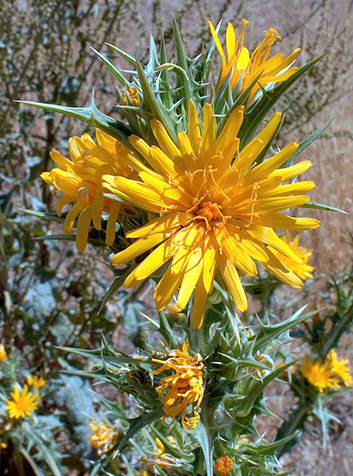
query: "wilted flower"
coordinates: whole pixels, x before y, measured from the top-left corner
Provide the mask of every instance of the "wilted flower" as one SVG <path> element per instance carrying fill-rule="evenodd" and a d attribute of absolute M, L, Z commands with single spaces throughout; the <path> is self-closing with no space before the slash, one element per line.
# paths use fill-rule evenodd
<path fill-rule="evenodd" d="M 182 349 L 169 351 L 167 360 L 152 359 L 152 362 L 163 364 L 159 369 L 151 373 L 151 375 L 158 375 L 166 371 L 174 372 L 169 376 L 161 378 L 160 384 L 156 389 L 158 393 L 163 399 L 163 410 L 167 416 L 174 418 L 181 413 L 181 421 L 184 428 L 189 429 L 195 428 L 200 418 L 198 411 L 201 404 L 204 392 L 204 369 L 203 360 L 199 355 L 189 356 L 188 351 L 189 342 L 187 341 L 183 344 Z M 193 405 L 193 416 L 187 416 L 188 405 Z"/>
<path fill-rule="evenodd" d="M 111 246 L 115 239 L 115 226 L 121 207 L 121 202 L 105 197 L 102 176 L 106 174 L 112 174 L 118 176 L 129 176 L 131 172 L 131 164 L 134 160 L 132 153 L 121 143 L 107 134 L 97 129 L 96 134 L 98 146 L 87 133 L 82 136 L 69 138 L 69 147 L 70 161 L 54 149 L 51 153 L 51 159 L 60 167 L 41 174 L 42 179 L 64 195 L 58 201 L 56 207 L 57 214 L 61 217 L 61 209 L 72 201 L 74 204 L 65 218 L 64 229 L 65 234 L 71 233 L 76 219 L 78 217 L 76 236 L 76 244 L 78 251 L 83 252 L 87 244 L 89 229 L 92 223 L 96 230 L 102 230 L 101 217 L 102 213 L 109 214 L 106 231 L 106 243 Z"/>
<path fill-rule="evenodd" d="M 232 89 L 239 86 L 239 93 L 245 89 L 258 77 L 258 81 L 252 90 L 248 101 L 251 102 L 257 92 L 260 88 L 272 83 L 278 83 L 286 80 L 298 69 L 295 67 L 290 67 L 300 53 L 300 48 L 296 49 L 293 53 L 286 58 L 283 54 L 279 53 L 270 58 L 269 57 L 271 49 L 277 39 L 281 39 L 277 31 L 271 28 L 265 35 L 264 39 L 257 47 L 250 56 L 248 49 L 244 46 L 245 30 L 246 26 L 249 22 L 243 18 L 243 24 L 237 36 L 234 27 L 231 23 L 228 23 L 226 34 L 226 39 L 227 59 L 214 27 L 210 21 L 209 24 L 216 46 L 222 60 L 222 66 L 217 91 L 230 75 L 230 84 Z"/>
<path fill-rule="evenodd" d="M 13 392 L 9 395 L 13 398 L 6 401 L 7 405 L 5 408 L 8 411 L 10 418 L 16 418 L 14 419 L 24 418 L 31 415 L 32 411 L 36 410 L 40 402 L 39 395 L 37 394 L 33 394 L 28 390 L 28 386 L 24 385 L 22 392 L 16 384 Z"/>
<path fill-rule="evenodd" d="M 7 359 L 8 358 L 5 348 L 3 344 L 0 344 L 0 363 Z"/>
<path fill-rule="evenodd" d="M 296 275 L 302 280 L 311 279 L 313 278 L 313 274 L 314 268 L 308 264 L 310 258 L 312 254 L 312 250 L 307 249 L 306 246 L 299 246 L 299 234 L 293 240 L 292 237 L 289 233 L 288 235 L 281 237 L 281 238 L 295 254 L 297 256 L 301 259 L 302 262 L 295 261 L 288 257 L 284 255 L 280 252 L 274 249 L 270 250 L 275 254 L 285 267 L 286 267 Z"/>
<path fill-rule="evenodd" d="M 118 436 L 118 432 L 116 430 L 112 425 L 99 422 L 95 421 L 92 421 L 88 424 L 93 432 L 89 438 L 90 444 L 96 449 L 99 455 L 101 455 L 111 450 L 116 444 Z"/>
<path fill-rule="evenodd" d="M 227 476 L 229 475 L 233 468 L 233 461 L 230 459 L 225 455 L 217 459 L 217 460 L 214 467 L 214 471 L 219 473 L 218 474 L 221 476 Z"/>
<path fill-rule="evenodd" d="M 34 389 L 38 390 L 46 386 L 47 382 L 43 377 L 35 375 L 35 376 L 28 375 L 26 381 L 28 385 L 33 387 Z"/>
<path fill-rule="evenodd" d="M 154 294 L 158 311 L 166 307 L 180 286 L 177 305 L 182 309 L 187 305 L 196 286 L 193 308 L 193 324 L 195 328 L 201 327 L 207 296 L 212 292 L 215 273 L 217 267 L 236 306 L 242 311 L 247 310 L 247 300 L 238 273 L 237 268 L 247 275 L 256 276 L 257 270 L 254 260 L 258 260 L 272 273 L 287 285 L 297 288 L 302 287 L 302 281 L 274 255 L 269 246 L 297 262 L 302 261 L 275 233 L 274 228 L 296 230 L 313 229 L 319 226 L 319 221 L 311 218 L 295 218 L 279 213 L 287 209 L 300 207 L 311 199 L 305 194 L 316 185 L 310 181 L 281 185 L 286 181 L 306 171 L 311 165 L 311 161 L 304 161 L 290 167 L 279 168 L 292 157 L 299 147 L 296 143 L 289 144 L 271 158 L 256 166 L 255 161 L 272 138 L 281 121 L 281 115 L 276 113 L 261 133 L 239 153 L 239 140 L 236 136 L 243 120 L 244 107 L 240 106 L 234 109 L 216 139 L 216 125 L 212 107 L 209 103 L 204 108 L 203 133 L 194 103 L 189 101 L 189 132 L 178 134 L 178 147 L 174 143 L 160 122 L 153 119 L 150 124 L 159 146 L 150 146 L 140 137 L 130 136 L 131 145 L 143 156 L 150 166 L 138 172 L 143 183 L 126 178 L 104 175 L 105 185 L 113 193 L 135 205 L 160 216 L 146 225 L 127 233 L 128 238 L 139 238 L 136 242 L 112 258 L 112 264 L 116 266 L 127 262 L 159 244 L 132 272 L 123 283 L 127 288 L 135 286 L 147 278 L 168 261 L 169 265 L 156 288 Z"/>

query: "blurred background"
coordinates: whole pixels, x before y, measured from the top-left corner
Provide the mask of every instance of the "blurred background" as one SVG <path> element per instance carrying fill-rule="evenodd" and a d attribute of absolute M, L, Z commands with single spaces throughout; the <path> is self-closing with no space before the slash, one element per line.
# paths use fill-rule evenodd
<path fill-rule="evenodd" d="M 54 345 L 93 348 L 98 345 L 102 332 L 127 351 L 143 341 L 143 327 L 138 325 L 138 314 L 144 308 L 153 313 L 153 305 L 150 301 L 151 287 L 140 288 L 137 295 L 117 295 L 98 317 L 98 311 L 102 300 L 113 279 L 112 271 L 105 263 L 105 255 L 89 249 L 84 255 L 79 255 L 71 241 L 39 240 L 41 236 L 61 232 L 61 227 L 23 213 L 21 209 L 55 212 L 55 200 L 38 174 L 51 168 L 50 151 L 55 148 L 66 154 L 68 137 L 94 131 L 71 119 L 34 109 L 16 102 L 20 99 L 74 106 L 87 105 L 94 90 L 96 105 L 107 114 L 114 115 L 117 98 L 114 78 L 93 53 L 91 47 L 110 55 L 110 59 L 122 69 L 129 67 L 104 44 L 111 43 L 146 61 L 150 30 L 159 39 L 163 31 L 170 50 L 172 13 L 178 20 L 191 55 L 198 53 L 210 38 L 207 19 L 216 23 L 223 17 L 223 32 L 228 20 L 236 24 L 243 18 L 251 20 L 247 30 L 247 44 L 252 47 L 261 41 L 264 31 L 274 27 L 282 37 L 272 51 L 288 54 L 300 45 L 299 66 L 313 58 L 324 55 L 320 63 L 292 89 L 280 108 L 286 112 L 286 120 L 279 141 L 300 141 L 324 123 L 333 120 L 325 134 L 305 151 L 303 158 L 312 160 L 314 164 L 307 179 L 315 180 L 317 187 L 311 194 L 312 199 L 351 212 L 353 196 L 353 102 L 353 2 L 349 0 L 151 0 L 0 0 L 0 310 L 1 342 L 18 350 L 19 362 L 32 371 L 43 369 L 45 376 L 55 376 L 58 387 L 82 386 L 82 402 L 70 402 L 70 391 L 59 395 L 53 390 L 47 401 L 68 416 L 77 450 L 69 453 L 78 474 L 85 474 L 79 459 L 89 458 L 89 451 L 84 448 L 85 418 L 80 411 L 85 399 L 84 382 L 64 381 L 57 371 L 77 365 L 74 357 L 63 358 Z M 297 474 L 305 476 L 350 476 L 353 472 L 353 397 L 348 393 L 335 402 L 335 412 L 341 420 L 332 433 L 329 444 L 323 450 L 319 427 L 309 421 L 309 432 L 283 461 L 285 469 L 295 466 Z M 343 272 L 351 267 L 353 254 L 352 240 L 353 226 L 351 215 L 315 211 L 313 215 L 322 221 L 321 227 L 301 238 L 313 251 L 312 261 L 317 277 Z M 297 291 L 288 291 L 286 296 L 299 302 L 310 297 Z M 352 341 L 348 336 L 344 343 L 347 357 L 352 357 Z M 283 403 L 274 402 L 273 411 L 286 412 Z M 264 431 L 269 432 L 279 423 L 274 420 L 264 426 Z M 94 401 L 84 403 L 94 413 Z"/>

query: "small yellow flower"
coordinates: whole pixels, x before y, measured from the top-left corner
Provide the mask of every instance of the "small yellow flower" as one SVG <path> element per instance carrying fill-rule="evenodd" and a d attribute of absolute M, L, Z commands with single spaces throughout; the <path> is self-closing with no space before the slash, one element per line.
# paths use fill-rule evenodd
<path fill-rule="evenodd" d="M 341 379 L 343 384 L 347 387 L 353 386 L 353 378 L 350 373 L 349 366 L 349 361 L 345 359 L 341 360 L 337 359 L 337 353 L 333 348 L 329 353 L 327 357 L 327 361 L 330 368 L 334 375 L 340 379 Z"/>
<path fill-rule="evenodd" d="M 299 369 L 302 374 L 308 381 L 312 385 L 318 389 L 321 394 L 325 389 L 329 389 L 334 390 L 339 389 L 339 381 L 336 374 L 332 370 L 330 366 L 329 362 L 322 362 L 318 360 L 314 361 L 310 359 L 309 355 L 305 355 L 304 363 L 299 366 Z"/>
<path fill-rule="evenodd" d="M 279 252 L 279 251 L 272 249 L 271 250 L 280 260 L 282 264 L 297 276 L 303 281 L 307 279 L 313 279 L 313 274 L 314 268 L 308 264 L 310 258 L 312 254 L 312 250 L 305 247 L 307 246 L 299 246 L 299 234 L 293 240 L 291 235 L 287 234 L 286 236 L 281 237 L 282 241 L 287 244 L 296 256 L 301 259 L 301 262 L 297 262 Z"/>
<path fill-rule="evenodd" d="M 246 437 L 248 436 L 242 435 L 241 435 L 236 444 L 235 448 L 238 449 L 243 445 L 248 443 L 250 442 L 249 438 Z"/>
<path fill-rule="evenodd" d="M 167 360 L 152 359 L 153 362 L 163 364 L 159 369 L 151 373 L 151 375 L 158 375 L 162 372 L 172 370 L 172 375 L 161 378 L 160 384 L 156 389 L 159 395 L 164 398 L 163 403 L 163 410 L 167 416 L 174 418 L 180 414 L 183 427 L 187 429 L 191 429 L 195 428 L 200 418 L 198 411 L 201 404 L 204 393 L 204 383 L 203 379 L 204 371 L 203 359 L 198 355 L 191 356 L 187 353 L 189 344 L 187 340 L 183 345 L 181 349 L 169 351 Z M 193 405 L 193 415 L 188 417 L 187 415 L 187 409 L 189 405 Z"/>
<path fill-rule="evenodd" d="M 35 376 L 28 375 L 26 381 L 28 385 L 33 387 L 34 389 L 38 390 L 42 388 L 47 385 L 47 382 L 43 377 L 35 375 Z"/>
<path fill-rule="evenodd" d="M 89 425 L 93 433 L 89 438 L 91 446 L 97 449 L 98 455 L 101 455 L 111 450 L 116 444 L 118 436 L 118 433 L 115 428 L 111 425 L 102 423 L 95 421 L 90 421 Z"/>
<path fill-rule="evenodd" d="M 233 467 L 233 461 L 230 459 L 225 455 L 224 455 L 217 460 L 214 467 L 214 471 L 219 473 L 220 476 L 228 476 L 231 471 L 232 471 Z"/>
<path fill-rule="evenodd" d="M 107 174 L 126 177 L 131 174 L 134 157 L 127 147 L 109 135 L 97 129 L 96 134 L 98 146 L 88 134 L 78 137 L 69 138 L 69 149 L 70 161 L 54 149 L 51 153 L 51 158 L 59 167 L 41 174 L 42 179 L 63 195 L 58 201 L 56 207 L 57 213 L 60 217 L 62 208 L 70 203 L 75 203 L 66 216 L 64 224 L 64 234 L 70 234 L 78 216 L 76 239 L 76 247 L 81 253 L 86 249 L 89 229 L 92 223 L 96 230 L 101 230 L 101 216 L 103 212 L 109 215 L 106 232 L 106 242 L 110 247 L 115 239 L 115 225 L 122 205 L 117 201 L 104 196 L 105 191 L 102 181 L 102 175 Z"/>
<path fill-rule="evenodd" d="M 22 392 L 16 384 L 13 391 L 11 394 L 12 400 L 7 400 L 7 406 L 4 408 L 8 411 L 10 418 L 14 418 L 18 419 L 20 418 L 24 418 L 31 415 L 31 412 L 36 410 L 40 402 L 39 394 L 33 394 L 28 390 L 28 386 L 24 385 Z"/>
<path fill-rule="evenodd" d="M 218 37 L 213 24 L 209 22 L 210 29 L 218 51 L 222 60 L 222 65 L 221 72 L 217 88 L 217 92 L 229 75 L 232 91 L 237 85 L 240 93 L 244 90 L 258 77 L 257 83 L 252 90 L 249 99 L 249 104 L 260 89 L 260 88 L 270 84 L 282 82 L 288 79 L 298 69 L 291 66 L 298 56 L 301 50 L 299 48 L 286 58 L 283 54 L 279 53 L 270 58 L 269 57 L 272 47 L 276 40 L 281 39 L 277 31 L 271 28 L 269 31 L 265 32 L 265 37 L 250 56 L 248 49 L 244 46 L 245 32 L 246 26 L 249 22 L 243 18 L 243 24 L 237 36 L 234 27 L 231 23 L 228 23 L 226 34 L 226 39 L 227 59 L 223 48 Z"/>
<path fill-rule="evenodd" d="M 0 344 L 0 363 L 7 359 L 8 357 L 7 353 L 6 352 L 5 348 L 3 344 Z"/>

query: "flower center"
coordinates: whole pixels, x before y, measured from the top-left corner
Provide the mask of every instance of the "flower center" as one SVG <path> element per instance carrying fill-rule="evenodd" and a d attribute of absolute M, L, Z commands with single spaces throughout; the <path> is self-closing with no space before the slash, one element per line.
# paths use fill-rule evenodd
<path fill-rule="evenodd" d="M 215 203 L 210 202 L 212 201 L 205 201 L 199 205 L 198 209 L 195 210 L 195 212 L 196 218 L 200 218 L 205 220 L 208 225 L 210 225 L 214 222 L 221 222 L 223 218 L 223 216 L 218 205 Z"/>

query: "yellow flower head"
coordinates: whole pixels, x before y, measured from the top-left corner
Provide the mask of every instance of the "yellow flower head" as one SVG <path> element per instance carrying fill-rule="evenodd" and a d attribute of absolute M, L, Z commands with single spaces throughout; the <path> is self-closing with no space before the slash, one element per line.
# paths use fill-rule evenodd
<path fill-rule="evenodd" d="M 349 361 L 345 359 L 341 360 L 337 359 L 337 353 L 333 348 L 329 353 L 327 357 L 327 361 L 330 368 L 334 375 L 339 378 L 346 387 L 350 387 L 353 386 L 353 378 L 350 373 L 349 366 Z"/>
<path fill-rule="evenodd" d="M 88 424 L 93 432 L 89 438 L 91 446 L 97 449 L 98 455 L 101 455 L 113 449 L 117 442 L 118 434 L 115 428 L 111 425 L 95 421 L 92 421 Z"/>
<path fill-rule="evenodd" d="M 221 476 L 228 476 L 232 470 L 233 468 L 233 461 L 230 459 L 225 455 L 224 455 L 217 460 L 214 467 L 214 471 L 219 473 L 218 474 Z"/>
<path fill-rule="evenodd" d="M 28 390 L 28 386 L 24 385 L 22 392 L 16 384 L 14 391 L 10 394 L 13 400 L 7 400 L 7 406 L 4 408 L 8 411 L 10 418 L 16 418 L 14 419 L 24 418 L 31 415 L 31 412 L 36 410 L 40 402 L 39 394 L 33 394 Z"/>
<path fill-rule="evenodd" d="M 188 353 L 188 341 L 186 341 L 180 350 L 171 350 L 168 354 L 169 359 L 165 360 L 152 359 L 153 362 L 162 364 L 160 368 L 150 375 L 158 375 L 165 371 L 173 371 L 171 375 L 161 378 L 160 384 L 156 389 L 159 395 L 164 398 L 163 405 L 163 410 L 167 416 L 174 418 L 180 414 L 183 427 L 187 429 L 191 429 L 195 428 L 200 418 L 198 411 L 201 404 L 204 392 L 204 383 L 203 379 L 204 371 L 203 359 L 198 355 L 190 356 Z M 187 414 L 188 405 L 193 405 L 193 415 L 188 417 Z"/>
<path fill-rule="evenodd" d="M 255 276 L 258 270 L 253 260 L 257 260 L 287 285 L 300 289 L 303 282 L 275 256 L 269 246 L 297 262 L 303 262 L 277 235 L 273 228 L 296 230 L 314 229 L 319 226 L 318 220 L 307 218 L 293 218 L 279 212 L 292 208 L 298 208 L 311 199 L 305 194 L 316 185 L 310 181 L 281 185 L 311 167 L 311 161 L 303 161 L 291 167 L 279 168 L 297 151 L 298 145 L 292 142 L 272 157 L 257 165 L 256 160 L 273 136 L 281 121 L 281 115 L 276 113 L 262 132 L 240 152 L 237 134 L 242 124 L 244 107 L 240 106 L 233 110 L 223 127 L 216 136 L 216 123 L 211 104 L 206 104 L 203 113 L 204 124 L 202 129 L 194 103 L 190 100 L 188 133 L 179 132 L 177 144 L 172 141 L 163 125 L 155 118 L 149 123 L 159 146 L 150 146 L 142 139 L 136 136 L 130 136 L 131 145 L 145 158 L 150 167 L 140 165 L 138 171 L 142 183 L 124 177 L 104 176 L 107 188 L 113 193 L 135 205 L 160 216 L 146 225 L 127 233 L 127 238 L 139 238 L 133 244 L 113 257 L 112 264 L 116 266 L 127 262 L 158 245 L 132 272 L 125 280 L 124 285 L 129 288 L 139 284 L 167 262 L 170 264 L 156 287 L 154 296 L 158 310 L 165 309 L 180 286 L 177 304 L 182 309 L 186 307 L 196 286 L 193 309 L 193 324 L 195 328 L 201 327 L 207 296 L 212 292 L 215 273 L 217 268 L 236 306 L 242 311 L 247 310 L 247 300 L 236 268 L 247 275 Z"/>
<path fill-rule="evenodd" d="M 0 363 L 7 359 L 8 358 L 5 348 L 3 344 L 0 344 Z"/>
<path fill-rule="evenodd" d="M 28 385 L 33 387 L 34 389 L 38 390 L 46 386 L 47 382 L 43 377 L 35 375 L 35 376 L 28 375 L 26 381 Z"/>
<path fill-rule="evenodd" d="M 305 246 L 299 246 L 299 234 L 293 240 L 292 237 L 289 233 L 288 235 L 281 237 L 281 238 L 288 246 L 293 252 L 297 256 L 303 261 L 301 262 L 297 262 L 277 251 L 273 249 L 271 250 L 288 269 L 289 269 L 302 280 L 311 279 L 313 278 L 313 274 L 314 268 L 308 264 L 310 258 L 312 254 L 312 250 L 308 250 Z"/>
<path fill-rule="evenodd" d="M 78 251 L 82 252 L 86 249 L 89 229 L 92 223 L 96 230 L 101 230 L 101 216 L 103 212 L 109 214 L 106 233 L 106 243 L 111 246 L 115 239 L 115 225 L 120 209 L 120 203 L 104 196 L 104 189 L 101 176 L 108 174 L 127 176 L 131 174 L 131 159 L 133 162 L 133 156 L 123 144 L 107 134 L 96 129 L 97 145 L 87 133 L 80 137 L 73 137 L 69 139 L 69 149 L 70 161 L 54 149 L 51 153 L 51 158 L 59 167 L 40 174 L 43 180 L 54 187 L 54 191 L 60 191 L 63 195 L 58 201 L 56 207 L 57 214 L 61 217 L 61 211 L 64 206 L 70 203 L 74 203 L 66 217 L 64 225 L 64 233 L 68 235 L 72 231 L 76 218 L 78 217 L 77 227 L 76 244 Z"/>
<path fill-rule="evenodd" d="M 314 361 L 310 359 L 309 355 L 305 356 L 304 363 L 299 366 L 299 369 L 302 374 L 308 381 L 312 385 L 318 389 L 321 394 L 325 389 L 329 389 L 334 390 L 339 389 L 339 381 L 334 373 L 331 368 L 329 362 L 322 362 L 318 360 Z"/>
<path fill-rule="evenodd" d="M 244 46 L 245 32 L 246 26 L 249 22 L 243 18 L 243 24 L 237 36 L 234 27 L 231 23 L 228 23 L 226 34 L 226 40 L 227 58 L 220 42 L 213 24 L 209 22 L 210 29 L 218 51 L 222 60 L 221 72 L 217 88 L 218 91 L 226 79 L 230 74 L 230 83 L 232 90 L 238 85 L 240 93 L 247 88 L 258 77 L 257 84 L 253 87 L 249 100 L 250 103 L 260 88 L 272 83 L 278 83 L 286 80 L 298 69 L 291 66 L 300 53 L 300 48 L 296 49 L 293 53 L 286 58 L 283 54 L 279 53 L 270 58 L 269 57 L 271 49 L 277 39 L 281 39 L 277 31 L 272 28 L 266 32 L 263 40 L 256 48 L 250 57 L 248 49 Z M 241 81 L 240 87 L 237 83 Z"/>

